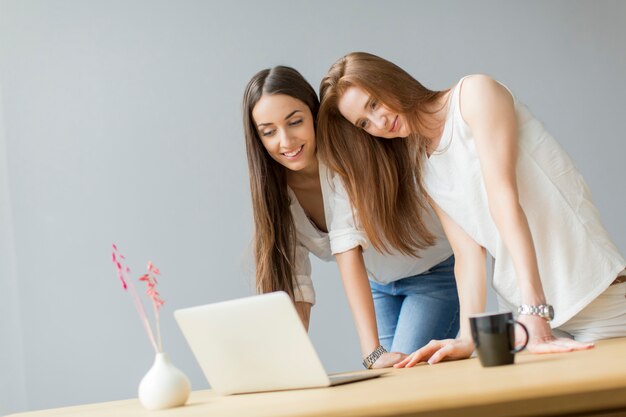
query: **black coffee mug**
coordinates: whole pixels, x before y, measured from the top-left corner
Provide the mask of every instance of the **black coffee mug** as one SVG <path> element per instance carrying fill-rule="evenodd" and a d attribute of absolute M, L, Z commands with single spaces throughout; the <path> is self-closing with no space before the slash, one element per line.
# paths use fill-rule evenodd
<path fill-rule="evenodd" d="M 481 364 L 485 367 L 513 364 L 515 355 L 526 347 L 528 343 L 528 332 L 526 327 L 520 322 L 513 320 L 513 316 L 511 312 L 505 312 L 503 313 L 489 313 L 474 315 L 469 317 L 472 335 Z M 521 347 L 515 348 L 515 324 L 520 325 L 526 334 L 526 341 Z"/>

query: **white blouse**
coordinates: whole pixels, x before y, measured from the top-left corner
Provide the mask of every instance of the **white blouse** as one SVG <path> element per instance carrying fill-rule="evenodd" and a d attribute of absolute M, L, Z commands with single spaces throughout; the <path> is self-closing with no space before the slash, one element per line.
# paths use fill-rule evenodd
<path fill-rule="evenodd" d="M 326 222 L 329 232 L 326 233 L 318 229 L 305 213 L 293 191 L 289 189 L 291 201 L 291 211 L 295 225 L 297 237 L 295 279 L 296 277 L 295 300 L 315 304 L 315 292 L 311 277 L 310 253 L 325 261 L 332 261 L 335 254 L 345 252 L 358 246 L 362 246 L 365 265 L 371 280 L 384 284 L 423 273 L 450 257 L 453 252 L 434 213 L 430 212 L 425 216 L 425 223 L 437 240 L 435 245 L 422 251 L 421 258 L 407 256 L 395 251 L 390 254 L 382 254 L 371 247 L 365 233 L 360 228 L 346 191 L 340 178 L 328 170 L 326 166 L 320 163 L 319 170 Z"/>
<path fill-rule="evenodd" d="M 547 301 L 555 307 L 555 318 L 550 324 L 557 328 L 576 314 L 606 289 L 624 267 L 626 263 L 604 228 L 584 180 L 567 154 L 526 107 L 513 96 L 518 126 L 518 151 L 516 171 L 519 200 L 527 218 L 536 252 L 540 276 Z M 447 215 L 472 238 L 491 253 L 495 260 L 492 284 L 498 295 L 501 309 L 514 311 L 522 301 L 512 257 L 504 243 L 490 215 L 487 193 L 473 134 L 460 113 L 460 81 L 453 91 L 442 137 L 438 148 L 425 163 L 424 180 L 428 193 Z"/>

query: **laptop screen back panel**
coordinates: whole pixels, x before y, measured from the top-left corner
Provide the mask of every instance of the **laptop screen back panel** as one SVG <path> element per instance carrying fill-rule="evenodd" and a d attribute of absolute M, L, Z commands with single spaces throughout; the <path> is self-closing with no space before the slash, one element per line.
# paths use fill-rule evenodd
<path fill-rule="evenodd" d="M 330 382 L 307 334 L 289 297 L 283 292 L 273 293 L 176 311 L 175 316 L 196 358 L 213 389 L 220 394 L 255 392 L 313 387 L 328 386 Z"/>

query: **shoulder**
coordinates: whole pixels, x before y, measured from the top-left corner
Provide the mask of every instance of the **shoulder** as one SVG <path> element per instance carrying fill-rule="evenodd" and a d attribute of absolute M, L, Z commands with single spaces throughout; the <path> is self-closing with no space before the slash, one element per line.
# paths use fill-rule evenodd
<path fill-rule="evenodd" d="M 513 99 L 508 89 L 491 77 L 484 74 L 474 74 L 461 79 L 459 87 L 459 101 L 463 118 L 469 123 L 475 119 L 491 113 L 495 110 L 502 110 L 503 108 L 513 108 Z"/>
<path fill-rule="evenodd" d="M 474 74 L 466 77 L 461 80 L 460 83 L 461 100 L 469 104 L 473 104 L 482 102 L 486 100 L 497 98 L 512 98 L 508 90 L 501 84 L 490 76 L 483 74 Z"/>
<path fill-rule="evenodd" d="M 327 165 L 320 161 L 319 164 L 319 171 L 320 183 L 323 195 L 332 195 L 336 193 L 338 186 L 340 190 L 343 190 L 343 182 L 340 176 L 337 172 L 332 171 Z"/>

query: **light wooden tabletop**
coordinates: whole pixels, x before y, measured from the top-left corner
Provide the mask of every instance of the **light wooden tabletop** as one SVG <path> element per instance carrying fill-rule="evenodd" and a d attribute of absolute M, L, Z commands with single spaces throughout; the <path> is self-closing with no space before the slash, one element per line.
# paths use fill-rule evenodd
<path fill-rule="evenodd" d="M 488 416 L 570 415 L 577 412 L 595 416 L 598 411 L 613 410 L 609 416 L 626 415 L 626 338 L 599 341 L 594 349 L 572 353 L 541 355 L 519 354 L 515 365 L 485 368 L 475 359 L 444 363 L 432 366 L 420 365 L 412 369 L 384 370 L 380 378 L 335 387 L 219 397 L 210 390 L 193 392 L 187 406 L 152 413 L 143 409 L 136 399 L 16 414 L 13 417 L 64 417 L 83 416 L 98 417 L 111 416 L 130 417 L 153 416 L 166 417 L 257 416 L 261 417 L 306 416 Z"/>

